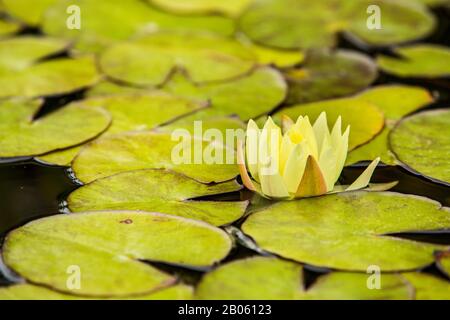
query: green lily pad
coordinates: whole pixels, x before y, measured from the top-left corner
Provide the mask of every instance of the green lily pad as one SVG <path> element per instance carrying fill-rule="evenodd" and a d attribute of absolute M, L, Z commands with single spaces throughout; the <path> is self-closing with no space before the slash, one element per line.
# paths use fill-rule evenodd
<path fill-rule="evenodd" d="M 196 291 L 196 298 L 200 299 L 225 300 L 275 300 L 279 299 L 288 300 L 298 299 L 302 300 L 335 299 L 339 300 L 354 299 L 408 299 L 412 296 L 410 287 L 404 281 L 401 276 L 393 274 L 382 276 L 381 289 L 377 290 L 371 290 L 367 288 L 367 280 L 370 275 L 364 274 L 337 272 L 322 276 L 309 288 L 305 289 L 302 266 L 294 263 L 274 258 L 260 257 L 253 257 L 228 263 L 205 275 L 201 281 Z"/>
<path fill-rule="evenodd" d="M 193 158 L 190 164 L 176 164 L 172 159 L 172 151 L 175 146 L 181 146 L 181 140 L 173 140 L 169 133 L 144 132 L 134 132 L 119 134 L 94 141 L 80 152 L 73 162 L 72 167 L 78 179 L 86 183 L 122 172 L 143 169 L 169 169 L 187 176 L 203 183 L 220 182 L 234 179 L 238 174 L 238 170 L 236 164 L 208 164 L 204 162 L 196 165 Z M 202 153 L 194 151 L 195 146 L 202 146 L 203 152 L 210 151 L 211 155 L 221 154 L 225 156 L 225 151 L 232 153 L 229 149 L 225 150 L 225 146 L 195 138 L 190 139 L 186 138 L 184 142 L 191 144 L 191 158 L 196 156 L 202 160 Z"/>
<path fill-rule="evenodd" d="M 386 56 L 378 56 L 377 63 L 382 70 L 388 73 L 401 77 L 431 78 L 442 77 L 450 77 L 450 66 L 448 62 L 450 58 L 450 50 L 446 47 L 434 45 L 419 44 L 398 48 L 394 51 L 403 58 L 397 58 Z"/>
<path fill-rule="evenodd" d="M 19 284 L 6 287 L 0 289 L 0 300 L 89 300 L 94 299 L 91 297 L 82 297 L 59 292 L 43 287 L 30 284 Z M 131 297 L 121 297 L 120 300 L 191 300 L 193 295 L 193 288 L 189 286 L 181 284 L 162 289 L 154 293 L 143 295 L 139 295 Z M 99 298 L 95 298 L 95 300 L 99 300 Z"/>
<path fill-rule="evenodd" d="M 368 56 L 351 51 L 345 50 L 332 51 L 324 50 L 315 50 L 308 55 L 302 67 L 297 69 L 292 69 L 285 72 L 289 86 L 289 94 L 287 100 L 287 104 L 304 103 L 339 97 L 355 93 L 369 86 L 377 77 L 377 69 L 376 65 Z"/>
<path fill-rule="evenodd" d="M 146 0 L 164 9 L 172 12 L 181 13 L 193 14 L 194 13 L 220 13 L 225 14 L 231 16 L 238 16 L 242 12 L 250 5 L 253 0 L 230 0 L 226 1 L 218 0 L 185 0 L 181 1 L 173 0 Z"/>
<path fill-rule="evenodd" d="M 104 134 L 112 134 L 130 131 L 144 130 L 148 130 L 173 121 L 178 118 L 206 107 L 200 103 L 185 99 L 169 95 L 162 92 L 153 91 L 143 94 L 131 94 L 92 98 L 83 100 L 73 104 L 88 107 L 104 107 L 112 116 L 113 120 L 112 124 Z M 39 157 L 39 161 L 55 164 L 63 166 L 69 165 L 81 149 L 81 147 L 76 147 L 71 150 L 63 150 Z"/>
<path fill-rule="evenodd" d="M 80 30 L 71 30 L 66 27 L 67 14 L 66 8 L 73 4 L 73 0 L 61 0 L 47 10 L 43 24 L 43 29 L 46 34 L 66 38 L 76 41 L 76 48 L 82 51 L 94 51 L 98 52 L 105 47 L 122 40 L 126 40 L 136 35 L 144 34 L 162 30 L 167 31 L 202 31 L 207 30 L 211 32 L 227 36 L 232 34 L 235 28 L 233 19 L 217 16 L 187 16 L 173 15 L 156 9 L 140 0 L 129 0 L 125 2 L 120 0 L 78 0 L 76 4 L 81 8 L 82 16 Z"/>
<path fill-rule="evenodd" d="M 435 180 L 446 183 L 450 183 L 450 161 L 448 156 L 450 151 L 450 111 L 445 109 L 423 112 L 409 117 L 399 122 L 390 135 L 390 145 L 397 158 L 408 168 L 423 175 Z"/>
<path fill-rule="evenodd" d="M 15 96 L 34 97 L 46 95 L 53 95 L 67 93 L 93 85 L 100 79 L 96 69 L 95 63 L 93 58 L 88 56 L 75 58 L 61 58 L 45 61 L 38 61 L 41 59 L 53 54 L 63 51 L 67 48 L 68 43 L 60 40 L 44 38 L 20 37 L 0 41 L 0 85 L 2 89 L 0 93 L 0 98 Z"/>
<path fill-rule="evenodd" d="M 203 222 L 163 214 L 133 211 L 108 211 L 59 215 L 34 221 L 9 233 L 6 238 L 2 253 L 5 264 L 26 279 L 35 284 L 40 284 L 59 291 L 81 295 L 107 297 L 147 294 L 172 285 L 177 279 L 141 261 L 148 260 L 199 267 L 207 267 L 223 259 L 228 253 L 231 247 L 231 241 L 226 233 Z M 67 270 L 69 266 L 78 266 L 80 271 L 80 289 L 69 289 L 66 282 L 68 278 Z"/>
<path fill-rule="evenodd" d="M 7 13 L 24 22 L 32 26 L 36 26 L 41 23 L 45 12 L 50 6 L 54 4 L 58 0 L 33 0 L 31 5 L 30 0 L 2 0 L 4 6 Z M 63 11 L 65 14 L 66 10 Z"/>
<path fill-rule="evenodd" d="M 389 143 L 389 134 L 397 122 L 403 117 L 433 102 L 434 99 L 428 90 L 418 87 L 401 85 L 390 85 L 386 86 L 378 86 L 362 93 L 357 98 L 375 105 L 383 112 L 386 118 L 386 122 L 383 131 L 372 140 L 349 153 L 346 164 L 348 165 L 363 161 L 370 161 L 377 157 L 381 157 L 381 161 L 386 164 L 391 165 L 397 164 L 395 157 L 390 150 Z"/>
<path fill-rule="evenodd" d="M 74 191 L 68 198 L 68 207 L 73 212 L 107 210 L 140 210 L 165 213 L 203 221 L 219 226 L 232 223 L 242 216 L 247 206 L 247 201 L 237 202 L 199 201 L 194 198 L 242 190 L 242 186 L 235 181 L 212 185 L 205 185 L 182 175 L 165 170 L 153 170 L 149 169 L 122 173 L 102 179 L 97 180 Z"/>
<path fill-rule="evenodd" d="M 315 121 L 324 110 L 327 114 L 327 118 L 329 127 L 333 126 L 339 116 L 342 116 L 342 124 L 343 128 L 350 124 L 349 151 L 369 141 L 381 131 L 384 125 L 384 117 L 382 112 L 374 105 L 362 100 L 353 98 L 347 98 L 333 99 L 305 104 L 301 104 L 282 109 L 273 116 L 276 121 L 280 121 L 282 115 L 286 115 L 296 120 L 299 116 L 309 116 L 311 122 Z"/>
<path fill-rule="evenodd" d="M 436 258 L 437 266 L 438 264 L 439 268 L 449 276 L 450 276 L 450 251 L 446 251 L 448 252 L 441 252 L 437 253 Z"/>
<path fill-rule="evenodd" d="M 404 273 L 403 276 L 407 281 L 413 285 L 415 293 L 415 300 L 450 300 L 450 283 L 447 281 L 434 276 L 429 274 L 421 273 Z"/>
<path fill-rule="evenodd" d="M 243 225 L 242 230 L 254 239 L 261 248 L 286 258 L 318 266 L 355 271 L 365 271 L 371 265 L 377 265 L 384 271 L 409 270 L 420 268 L 434 262 L 433 252 L 443 247 L 435 245 L 398 238 L 389 234 L 405 232 L 441 230 L 450 227 L 450 213 L 448 208 L 442 208 L 438 203 L 425 198 L 388 192 L 353 192 L 295 201 L 281 202 L 252 214 Z"/>
<path fill-rule="evenodd" d="M 155 86 L 164 83 L 175 68 L 180 68 L 185 70 L 193 82 L 200 83 L 228 80 L 241 76 L 251 71 L 255 65 L 255 56 L 239 43 L 228 39 L 204 33 L 175 33 L 155 33 L 127 43 L 123 43 L 113 46 L 105 51 L 100 58 L 100 66 L 107 75 L 114 79 L 141 86 Z"/>
<path fill-rule="evenodd" d="M 15 33 L 21 29 L 21 25 L 18 23 L 10 21 L 0 20 L 0 37 L 3 37 Z"/>
<path fill-rule="evenodd" d="M 34 115 L 36 115 L 42 104 L 41 100 L 8 99 L 0 102 L 0 157 L 18 157 L 38 155 L 52 151 L 69 147 L 85 142 L 95 137 L 107 129 L 111 121 L 110 115 L 102 109 L 98 108 L 89 108 L 78 106 L 68 106 L 58 110 L 39 119 L 33 120 Z"/>
<path fill-rule="evenodd" d="M 347 31 L 351 35 L 372 45 L 387 45 L 410 41 L 426 36 L 432 31 L 435 25 L 435 19 L 425 6 L 413 1 L 401 0 L 388 1 L 384 0 L 365 0 L 359 1 L 331 0 L 311 3 L 307 0 L 259 0 L 244 13 L 239 22 L 240 29 L 256 42 L 270 46 L 289 49 L 296 48 L 327 47 L 336 45 L 336 36 L 338 32 Z M 382 13 L 382 28 L 373 30 L 367 29 L 367 21 L 369 17 L 366 9 L 371 5 L 378 5 Z"/>

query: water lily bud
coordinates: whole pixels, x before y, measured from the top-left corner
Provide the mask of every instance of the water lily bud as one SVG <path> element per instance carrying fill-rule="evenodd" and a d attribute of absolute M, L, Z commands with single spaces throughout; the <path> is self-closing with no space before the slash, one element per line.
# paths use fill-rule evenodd
<path fill-rule="evenodd" d="M 351 186 L 336 186 L 347 157 L 350 126 L 342 133 L 342 121 L 340 116 L 330 132 L 326 113 L 323 111 L 312 126 L 307 116 L 298 118 L 296 122 L 286 116 L 282 116 L 282 129 L 269 117 L 262 129 L 251 119 L 248 124 L 245 145 L 243 141 L 239 141 L 237 154 L 240 173 L 244 184 L 248 189 L 257 192 L 268 199 L 291 199 L 323 195 L 323 194 L 357 190 L 367 187 L 371 177 L 380 159 L 376 158 Z"/>

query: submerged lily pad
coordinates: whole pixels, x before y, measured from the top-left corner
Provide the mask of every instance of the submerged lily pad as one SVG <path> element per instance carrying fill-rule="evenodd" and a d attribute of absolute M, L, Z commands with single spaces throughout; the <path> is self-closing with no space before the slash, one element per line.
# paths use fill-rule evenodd
<path fill-rule="evenodd" d="M 201 281 L 196 291 L 196 298 L 218 300 L 270 300 L 283 299 L 288 300 L 335 299 L 339 300 L 354 299 L 408 299 L 412 298 L 411 288 L 407 285 L 402 277 L 394 274 L 382 276 L 381 286 L 380 290 L 371 290 L 367 288 L 368 274 L 362 274 L 337 272 L 322 276 L 309 288 L 305 288 L 302 266 L 294 263 L 274 258 L 260 257 L 253 257 L 228 263 L 205 275 Z"/>
<path fill-rule="evenodd" d="M 140 261 L 147 260 L 199 267 L 207 267 L 223 259 L 228 253 L 231 247 L 231 241 L 226 233 L 203 222 L 163 214 L 132 211 L 108 211 L 59 215 L 34 221 L 8 234 L 3 247 L 3 258 L 7 266 L 29 281 L 62 291 L 81 295 L 110 297 L 150 293 L 169 286 L 176 281 L 174 277 L 164 273 L 153 267 Z M 81 281 L 81 289 L 69 289 L 66 283 L 68 276 L 67 271 L 69 266 L 79 266 Z"/>
<path fill-rule="evenodd" d="M 450 65 L 448 62 L 450 58 L 450 51 L 447 47 L 425 44 L 419 44 L 395 49 L 395 52 L 402 58 L 398 58 L 386 56 L 380 56 L 377 58 L 377 62 L 381 69 L 386 72 L 401 77 L 433 78 L 440 77 L 450 77 Z"/>
<path fill-rule="evenodd" d="M 142 86 L 155 86 L 164 83 L 175 68 L 184 69 L 194 83 L 201 83 L 233 79 L 249 72 L 255 67 L 255 56 L 242 45 L 235 41 L 205 33 L 184 33 L 164 32 L 145 36 L 136 40 L 112 46 L 103 53 L 100 60 L 100 66 L 107 75 L 114 79 Z M 188 37 L 189 41 L 185 42 Z"/>
<path fill-rule="evenodd" d="M 216 16 L 185 16 L 173 15 L 156 9 L 140 0 L 129 0 L 125 1 L 119 0 L 77 0 L 76 4 L 81 8 L 81 28 L 77 30 L 71 30 L 66 27 L 66 21 L 68 16 L 66 12 L 67 7 L 74 4 L 72 0 L 61 0 L 47 10 L 43 24 L 43 29 L 46 34 L 70 39 L 76 41 L 76 48 L 85 51 L 98 51 L 103 48 L 119 41 L 128 39 L 135 35 L 149 33 L 160 30 L 171 31 L 178 30 L 205 30 L 223 35 L 231 35 L 234 30 L 234 21 L 228 18 Z"/>
<path fill-rule="evenodd" d="M 353 164 L 362 161 L 370 161 L 377 157 L 381 157 L 382 162 L 389 165 L 395 165 L 397 162 L 394 155 L 390 150 L 389 143 L 389 134 L 397 122 L 403 117 L 433 102 L 434 100 L 429 91 L 419 87 L 400 85 L 390 85 L 386 86 L 378 86 L 368 90 L 357 96 L 357 98 L 375 105 L 383 112 L 386 118 L 384 130 L 372 140 L 349 153 L 347 160 L 347 165 Z"/>
<path fill-rule="evenodd" d="M 43 287 L 30 284 L 18 284 L 7 287 L 0 288 L 0 300 L 89 300 L 94 298 L 84 296 L 86 297 L 72 295 L 60 292 Z M 193 288 L 189 286 L 180 284 L 159 290 L 154 293 L 129 297 L 120 297 L 120 300 L 191 300 L 193 296 Z M 99 300 L 99 298 L 95 298 L 95 300 Z"/>
<path fill-rule="evenodd" d="M 282 115 L 286 115 L 293 119 L 297 119 L 300 116 L 309 116 L 311 122 L 314 122 L 322 112 L 326 111 L 329 128 L 333 126 L 339 116 L 342 116 L 342 126 L 344 128 L 350 125 L 349 150 L 356 148 L 356 147 L 369 141 L 381 131 L 384 125 L 384 117 L 382 112 L 374 105 L 365 101 L 355 98 L 342 98 L 338 99 L 333 99 L 305 104 L 301 104 L 282 109 L 274 115 L 275 120 L 280 121 Z"/>
<path fill-rule="evenodd" d="M 47 95 L 53 95 L 67 93 L 93 85 L 100 79 L 96 69 L 95 63 L 93 58 L 88 56 L 75 58 L 61 58 L 44 61 L 39 60 L 67 49 L 68 43 L 60 40 L 45 38 L 19 37 L 0 41 L 0 86 L 2 89 L 0 92 L 0 98 L 15 96 L 33 97 Z"/>
<path fill-rule="evenodd" d="M 165 213 L 204 221 L 216 225 L 224 225 L 234 222 L 242 216 L 247 206 L 247 201 L 236 202 L 199 201 L 194 198 L 242 190 L 242 186 L 235 181 L 212 185 L 206 185 L 178 174 L 165 170 L 137 170 L 139 171 L 126 172 L 102 179 L 97 180 L 74 191 L 68 198 L 68 205 L 71 212 L 106 210 L 140 210 Z"/>
<path fill-rule="evenodd" d="M 230 0 L 226 1 L 220 0 L 185 0 L 181 1 L 175 0 L 146 0 L 166 10 L 178 13 L 221 13 L 232 16 L 236 16 L 243 12 L 246 7 L 248 7 L 253 0 Z"/>
<path fill-rule="evenodd" d="M 414 287 L 415 295 L 415 300 L 450 300 L 450 283 L 445 280 L 429 274 L 423 273 L 404 273 L 403 276 Z"/>
<path fill-rule="evenodd" d="M 104 177 L 110 176 L 120 172 L 154 168 L 159 169 L 170 169 L 203 183 L 220 182 L 234 179 L 238 174 L 238 170 L 235 164 L 208 164 L 203 157 L 204 153 L 212 156 L 223 155 L 225 160 L 225 151 L 229 154 L 234 155 L 233 150 L 227 149 L 222 145 L 196 138 L 173 139 L 170 133 L 142 132 L 133 132 L 115 135 L 97 140 L 82 150 L 74 160 L 72 167 L 78 179 L 86 183 Z M 190 145 L 185 148 L 186 153 L 176 149 L 173 151 L 176 146 L 183 147 L 183 143 Z M 180 160 L 180 164 L 175 163 L 172 158 L 172 151 Z M 182 156 L 187 156 L 184 162 Z"/>
<path fill-rule="evenodd" d="M 345 50 L 332 51 L 326 50 L 315 50 L 310 52 L 301 68 L 289 70 L 285 72 L 289 86 L 288 104 L 303 103 L 339 97 L 355 93 L 369 86 L 377 78 L 377 69 L 376 65 L 368 56 L 351 51 Z"/>
<path fill-rule="evenodd" d="M 441 246 L 403 239 L 390 235 L 394 233 L 440 230 L 450 228 L 450 212 L 448 208 L 443 208 L 436 202 L 420 197 L 387 192 L 353 192 L 295 201 L 277 203 L 251 215 L 243 225 L 243 231 L 254 239 L 261 248 L 287 258 L 317 266 L 356 271 L 364 271 L 371 265 L 377 265 L 384 271 L 409 270 L 420 268 L 434 262 L 433 252 L 443 247 Z"/>
<path fill-rule="evenodd" d="M 312 2 L 308 0 L 259 0 L 241 16 L 239 25 L 242 31 L 255 41 L 262 44 L 282 48 L 295 48 L 328 47 L 335 45 L 338 32 L 346 31 L 352 36 L 372 45 L 387 45 L 409 41 L 424 37 L 432 31 L 435 25 L 435 19 L 425 6 L 415 1 L 403 0 L 388 1 L 384 0 L 365 0 L 357 1 L 333 0 Z M 368 15 L 367 8 L 371 5 L 379 6 L 382 13 L 382 28 L 370 30 L 367 26 Z"/>
<path fill-rule="evenodd" d="M 42 100 L 9 99 L 0 102 L 0 157 L 18 157 L 40 155 L 48 152 L 73 146 L 87 141 L 95 137 L 107 129 L 111 121 L 110 115 L 102 109 L 98 108 L 88 108 L 74 105 L 65 107 L 43 117 L 35 120 L 33 118 L 41 108 Z"/>
<path fill-rule="evenodd" d="M 409 117 L 399 122 L 390 135 L 390 143 L 393 151 L 398 159 L 410 169 L 430 178 L 446 183 L 450 183 L 450 111 L 445 109 L 423 112 Z"/>

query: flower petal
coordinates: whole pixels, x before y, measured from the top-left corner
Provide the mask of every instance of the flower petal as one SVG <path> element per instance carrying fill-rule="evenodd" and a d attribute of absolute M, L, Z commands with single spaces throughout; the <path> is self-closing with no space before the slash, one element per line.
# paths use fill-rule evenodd
<path fill-rule="evenodd" d="M 317 119 L 313 126 L 314 133 L 318 144 L 318 153 L 320 154 L 322 150 L 323 144 L 322 144 L 324 140 L 325 136 L 329 136 L 330 134 L 327 121 L 327 116 L 325 112 L 322 112 Z"/>
<path fill-rule="evenodd" d="M 307 160 L 305 171 L 300 184 L 295 194 L 295 197 L 307 197 L 321 195 L 326 193 L 327 191 L 326 183 L 319 166 L 317 162 L 314 157 L 310 155 Z"/>
<path fill-rule="evenodd" d="M 237 145 L 237 161 L 239 169 L 240 174 L 243 182 L 245 186 L 248 189 L 252 191 L 256 191 L 256 189 L 249 175 L 248 174 L 247 169 L 245 163 L 245 159 L 243 142 L 240 140 L 238 140 Z"/>
<path fill-rule="evenodd" d="M 346 130 L 340 139 L 340 141 L 339 145 L 336 150 L 336 166 L 335 171 L 334 184 L 338 180 L 345 165 L 348 153 L 349 140 L 350 126 L 348 126 Z"/>
<path fill-rule="evenodd" d="M 250 120 L 247 125 L 246 142 L 246 147 L 247 165 L 250 173 L 253 178 L 258 181 L 259 180 L 258 175 L 258 153 L 259 144 L 260 130 L 257 124 L 252 120 Z"/>
<path fill-rule="evenodd" d="M 316 137 L 313 128 L 310 123 L 308 116 L 307 116 L 303 118 L 299 118 L 296 124 L 295 125 L 304 137 L 304 140 L 307 141 L 308 146 L 312 155 L 315 159 L 319 158 L 318 146 Z"/>
<path fill-rule="evenodd" d="M 283 172 L 283 179 L 289 193 L 295 194 L 299 186 L 303 176 L 306 166 L 307 159 L 310 154 L 307 147 L 305 141 L 303 143 L 296 145 L 290 154 Z"/>
<path fill-rule="evenodd" d="M 284 134 L 294 125 L 294 121 L 288 116 L 286 115 L 282 115 L 281 119 L 282 133 Z"/>
<path fill-rule="evenodd" d="M 377 166 L 380 161 L 379 157 L 374 160 L 358 178 L 344 191 L 351 191 L 358 190 L 364 188 L 368 186 L 373 173 Z"/>
<path fill-rule="evenodd" d="M 322 147 L 319 158 L 319 166 L 325 180 L 327 188 L 327 192 L 332 190 L 335 182 L 335 176 L 337 160 L 336 157 L 336 151 L 333 147 L 330 140 L 329 135 L 324 135 L 324 140 L 322 143 Z"/>

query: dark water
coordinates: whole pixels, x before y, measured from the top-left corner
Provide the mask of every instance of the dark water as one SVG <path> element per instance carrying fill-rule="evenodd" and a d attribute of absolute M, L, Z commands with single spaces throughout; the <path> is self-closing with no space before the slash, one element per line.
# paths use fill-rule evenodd
<path fill-rule="evenodd" d="M 28 159 L 17 159 L 7 162 L 0 160 L 0 245 L 7 232 L 22 225 L 27 222 L 42 217 L 61 213 L 60 203 L 78 186 L 69 176 L 66 168 L 43 165 Z M 373 182 L 387 182 L 398 179 L 399 183 L 392 191 L 423 196 L 436 200 L 445 206 L 450 206 L 450 186 L 439 184 L 414 174 L 400 167 L 383 166 L 376 169 Z M 381 73 L 375 84 L 400 83 L 418 85 L 429 89 L 438 100 L 434 103 L 424 108 L 450 108 L 450 79 L 427 80 L 419 79 L 401 79 Z M 439 26 L 436 32 L 422 42 L 450 45 L 450 10 L 436 9 L 435 13 L 439 19 Z M 434 243 L 450 245 L 450 230 L 444 230 L 437 232 L 416 232 L 405 234 L 398 234 L 399 237 Z M 52 112 L 71 101 L 82 99 L 84 95 L 84 90 L 67 95 L 46 98 L 44 106 L 36 117 L 40 117 Z M 151 263 L 168 272 L 179 275 L 187 283 L 196 283 L 204 272 L 158 263 Z M 391 53 L 389 49 L 377 49 L 357 46 L 341 35 L 339 47 L 362 51 L 373 56 L 381 52 L 387 54 Z M 362 171 L 365 167 L 357 166 L 344 169 L 341 182 L 353 181 Z M 305 281 L 307 285 L 313 283 L 317 276 L 329 270 L 306 266 Z M 257 254 L 239 245 L 225 261 L 228 261 Z M 429 266 L 423 271 L 445 277 L 435 266 Z M 10 283 L 2 273 L 2 267 L 0 262 L 0 286 Z M 24 33 L 39 34 L 39 30 L 31 29 Z M 236 193 L 219 199 L 236 198 Z"/>

